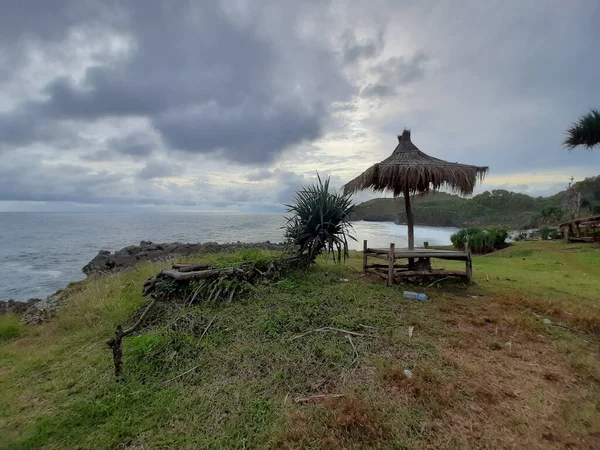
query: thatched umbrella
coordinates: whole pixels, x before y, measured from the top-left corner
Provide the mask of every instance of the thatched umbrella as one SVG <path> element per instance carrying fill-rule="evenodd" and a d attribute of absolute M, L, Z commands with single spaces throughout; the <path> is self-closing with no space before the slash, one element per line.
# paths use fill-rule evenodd
<path fill-rule="evenodd" d="M 410 137 L 410 130 L 405 129 L 402 135 L 398 136 L 399 143 L 390 157 L 370 167 L 363 173 L 344 186 L 344 193 L 348 194 L 367 189 L 371 189 L 377 192 L 389 190 L 396 197 L 404 195 L 408 229 L 409 249 L 414 249 L 414 226 L 410 200 L 410 194 L 426 194 L 430 191 L 445 188 L 457 193 L 466 195 L 471 194 L 478 179 L 482 182 L 488 168 L 449 162 L 426 155 L 413 144 Z"/>

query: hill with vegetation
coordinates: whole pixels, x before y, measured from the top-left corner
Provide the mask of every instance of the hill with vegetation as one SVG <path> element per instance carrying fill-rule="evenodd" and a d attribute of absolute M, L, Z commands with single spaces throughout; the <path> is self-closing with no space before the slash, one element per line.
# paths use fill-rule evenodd
<path fill-rule="evenodd" d="M 505 190 L 491 190 L 470 198 L 466 198 L 441 192 L 436 192 L 429 195 L 413 197 L 412 205 L 415 224 L 431 226 L 462 227 L 499 225 L 517 229 L 538 227 L 541 221 L 550 224 L 555 224 L 567 218 L 560 212 L 567 196 L 567 189 L 549 197 L 534 197 Z M 401 197 L 396 199 L 390 198 L 374 199 L 357 205 L 351 216 L 351 220 L 382 221 L 390 221 L 398 223 L 407 223 L 404 208 L 404 201 Z M 580 194 L 580 216 L 600 213 L 600 175 L 575 183 L 574 187 Z"/>
<path fill-rule="evenodd" d="M 403 285 L 388 287 L 380 280 L 362 276 L 362 255 L 353 252 L 345 265 L 335 265 L 321 257 L 308 269 L 291 273 L 277 283 L 256 286 L 246 298 L 231 303 L 200 301 L 179 305 L 163 301 L 141 330 L 123 341 L 123 378 L 114 380 L 111 353 L 104 342 L 119 324 L 135 324 L 149 299 L 142 295 L 142 282 L 170 264 L 149 262 L 113 274 L 93 276 L 66 289 L 62 306 L 53 320 L 42 325 L 22 325 L 14 316 L 0 316 L 0 449 L 176 449 L 465 448 L 548 448 L 548 442 L 568 443 L 571 448 L 599 448 L 598 400 L 600 396 L 600 317 L 597 307 L 600 268 L 597 249 L 586 245 L 547 241 L 518 243 L 505 250 L 473 258 L 475 285 L 467 287 L 447 280 L 421 290 L 433 299 L 421 302 L 402 299 Z M 185 262 L 227 265 L 248 260 L 248 252 L 187 257 Z M 253 258 L 270 256 L 254 252 Z"/>

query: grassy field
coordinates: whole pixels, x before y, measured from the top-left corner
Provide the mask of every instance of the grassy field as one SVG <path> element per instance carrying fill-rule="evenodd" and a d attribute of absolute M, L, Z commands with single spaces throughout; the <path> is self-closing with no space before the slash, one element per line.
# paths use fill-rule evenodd
<path fill-rule="evenodd" d="M 183 310 L 163 307 L 150 328 L 124 341 L 124 380 L 115 382 L 110 351 L 104 343 L 118 323 L 131 323 L 137 309 L 147 301 L 140 293 L 142 281 L 158 271 L 160 264 L 146 264 L 120 274 L 86 280 L 71 286 L 66 306 L 50 324 L 22 328 L 13 316 L 0 319 L 0 449 L 120 449 L 383 448 L 387 449 L 438 448 L 600 448 L 600 248 L 551 242 L 526 242 L 474 260 L 474 286 L 444 281 L 432 288 L 409 286 L 431 296 L 425 303 L 402 298 L 403 285 L 388 288 L 378 279 L 362 276 L 360 254 L 354 254 L 342 267 L 321 261 L 307 272 L 296 273 L 274 285 L 258 287 L 247 299 L 228 305 L 199 305 Z M 343 397 L 310 403 L 295 403 L 296 397 L 343 393 Z M 223 265 L 258 255 L 245 254 L 209 257 Z M 357 333 L 351 336 L 332 330 L 303 334 L 324 327 L 333 327 Z M 411 380 L 404 375 L 405 368 L 413 372 Z"/>

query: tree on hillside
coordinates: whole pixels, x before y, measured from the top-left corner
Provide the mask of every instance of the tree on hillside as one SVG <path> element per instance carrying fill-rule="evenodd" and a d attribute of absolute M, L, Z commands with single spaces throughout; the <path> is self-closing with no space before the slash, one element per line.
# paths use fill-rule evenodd
<path fill-rule="evenodd" d="M 539 227 L 547 227 L 551 224 L 558 222 L 562 216 L 562 212 L 559 208 L 555 207 L 547 207 L 542 209 L 536 218 L 536 221 Z"/>
<path fill-rule="evenodd" d="M 593 206 L 591 202 L 587 199 L 586 200 L 585 198 L 581 200 L 580 205 L 580 209 L 586 211 L 586 212 L 591 214 L 592 212 Z"/>
<path fill-rule="evenodd" d="M 572 176 L 566 190 L 566 195 L 562 205 L 562 209 L 569 221 L 579 216 L 581 205 L 581 194 L 576 188 L 573 177 Z"/>
<path fill-rule="evenodd" d="M 591 111 L 583 116 L 567 130 L 567 136 L 563 144 L 570 150 L 571 150 L 578 146 L 582 146 L 588 149 L 592 149 L 596 145 L 600 144 L 600 110 L 592 109 Z"/>

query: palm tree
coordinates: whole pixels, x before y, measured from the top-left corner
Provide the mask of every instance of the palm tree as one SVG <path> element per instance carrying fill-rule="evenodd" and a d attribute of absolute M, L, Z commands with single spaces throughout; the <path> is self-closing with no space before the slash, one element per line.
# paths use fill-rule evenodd
<path fill-rule="evenodd" d="M 580 118 L 578 122 L 572 125 L 567 131 L 567 136 L 563 144 L 570 150 L 571 150 L 578 146 L 583 146 L 590 150 L 596 145 L 600 144 L 600 110 L 592 109 L 591 111 Z"/>
<path fill-rule="evenodd" d="M 352 226 L 349 220 L 349 215 L 354 209 L 350 195 L 340 194 L 329 191 L 330 180 L 328 176 L 323 182 L 317 173 L 318 182 L 312 186 L 304 187 L 297 192 L 294 204 L 286 205 L 291 216 L 287 218 L 286 235 L 288 242 L 297 247 L 300 256 L 306 259 L 307 263 L 314 262 L 315 258 L 324 251 L 328 254 L 332 254 L 334 261 L 339 262 L 348 255 L 348 238 L 356 240 L 351 233 Z"/>

